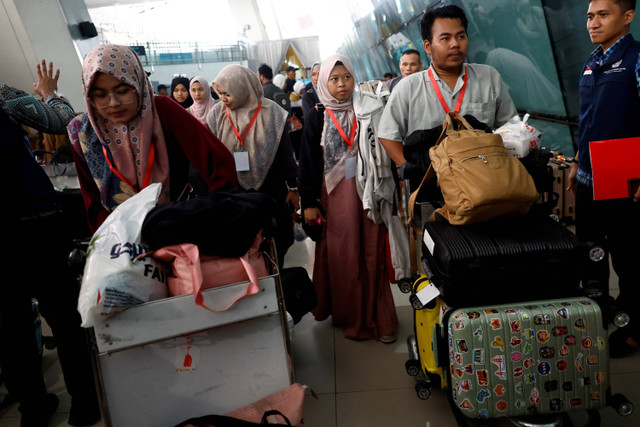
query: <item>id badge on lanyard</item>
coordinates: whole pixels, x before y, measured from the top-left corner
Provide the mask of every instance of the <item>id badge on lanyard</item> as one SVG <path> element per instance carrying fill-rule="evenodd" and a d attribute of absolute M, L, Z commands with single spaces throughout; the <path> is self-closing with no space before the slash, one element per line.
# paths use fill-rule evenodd
<path fill-rule="evenodd" d="M 334 112 L 330 108 L 325 111 L 327 111 L 343 140 L 350 150 L 352 150 L 357 128 L 358 126 L 357 119 L 354 115 L 354 120 L 351 128 L 351 132 L 349 138 L 348 138 L 342 127 L 335 116 Z M 345 158 L 345 181 L 355 177 L 357 172 L 357 156 L 354 156 Z"/>
<path fill-rule="evenodd" d="M 345 180 L 348 180 L 355 177 L 357 172 L 357 156 L 353 156 L 345 159 Z"/>
<path fill-rule="evenodd" d="M 431 66 L 428 70 L 428 74 L 430 81 L 443 108 L 446 114 L 450 113 L 450 109 L 445 101 L 440 89 L 436 82 L 435 78 L 432 71 Z M 468 73 L 466 67 L 464 67 L 465 74 L 463 77 L 463 85 L 460 91 L 456 105 L 454 109 L 454 113 L 458 114 L 460 111 L 461 105 L 465 95 L 467 86 L 468 77 Z"/>
<path fill-rule="evenodd" d="M 243 149 L 243 141 L 244 139 L 255 122 L 260 111 L 262 103 L 262 101 L 260 101 L 245 132 L 241 135 L 234 125 L 230 117 L 228 108 L 226 111 L 226 115 L 237 138 L 239 142 L 239 146 Z M 236 171 L 241 172 L 250 170 L 249 152 L 243 151 L 235 151 L 233 154 L 235 159 Z"/>
<path fill-rule="evenodd" d="M 250 170 L 249 155 L 249 153 L 245 151 L 239 151 L 233 153 L 235 161 L 236 169 L 236 171 L 241 172 Z"/>

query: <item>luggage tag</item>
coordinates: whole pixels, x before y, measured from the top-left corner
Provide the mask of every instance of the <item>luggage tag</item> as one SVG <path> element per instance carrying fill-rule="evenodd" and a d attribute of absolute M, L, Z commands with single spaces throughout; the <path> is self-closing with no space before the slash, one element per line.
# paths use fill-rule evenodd
<path fill-rule="evenodd" d="M 428 285 L 415 294 L 416 295 L 424 307 L 426 305 L 438 296 L 440 293 L 436 286 L 432 283 L 429 283 Z"/>
<path fill-rule="evenodd" d="M 426 230 L 423 234 L 423 242 L 430 253 L 433 254 L 435 243 L 434 241 Z"/>
<path fill-rule="evenodd" d="M 348 180 L 355 177 L 357 172 L 357 156 L 353 156 L 345 159 L 345 180 Z"/>
<path fill-rule="evenodd" d="M 236 167 L 236 171 L 240 172 L 244 171 L 248 171 L 250 170 L 249 159 L 249 153 L 244 151 L 238 151 L 233 153 L 234 155 L 235 163 Z"/>

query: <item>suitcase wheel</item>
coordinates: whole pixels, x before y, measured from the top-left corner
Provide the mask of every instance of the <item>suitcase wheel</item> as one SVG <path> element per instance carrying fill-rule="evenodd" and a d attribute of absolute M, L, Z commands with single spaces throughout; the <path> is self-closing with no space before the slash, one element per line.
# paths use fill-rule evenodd
<path fill-rule="evenodd" d="M 624 416 L 628 416 L 632 414 L 634 410 L 634 406 L 624 395 L 620 394 L 614 394 L 611 398 L 611 406 L 617 411 L 619 415 Z"/>
<path fill-rule="evenodd" d="M 421 369 L 419 361 L 414 359 L 410 359 L 405 362 L 405 367 L 408 374 L 408 375 L 416 377 L 420 372 L 420 368 Z"/>
<path fill-rule="evenodd" d="M 410 303 L 413 309 L 416 310 L 420 310 L 424 308 L 424 307 L 422 303 L 416 294 L 412 294 L 409 298 Z"/>
<path fill-rule="evenodd" d="M 399 280 L 398 285 L 399 288 L 401 292 L 406 294 L 411 292 L 412 288 L 412 283 L 411 279 L 407 278 L 403 278 Z"/>
<path fill-rule="evenodd" d="M 630 320 L 630 316 L 621 308 L 617 306 L 613 306 L 611 309 L 611 315 L 610 320 L 612 324 L 619 328 L 624 327 L 628 325 Z"/>
<path fill-rule="evenodd" d="M 431 389 L 430 385 L 426 382 L 425 381 L 421 381 L 416 384 L 415 389 L 418 397 L 422 400 L 426 400 L 430 398 L 431 394 Z"/>
<path fill-rule="evenodd" d="M 589 297 L 596 300 L 602 309 L 603 313 L 603 321 L 605 324 L 610 323 L 614 325 L 618 328 L 626 327 L 630 321 L 630 317 L 623 308 L 617 305 L 613 297 L 605 296 L 601 290 L 594 288 L 590 288 L 586 290 Z"/>
<path fill-rule="evenodd" d="M 68 264 L 73 270 L 73 271 L 78 273 L 82 273 L 86 259 L 87 254 L 82 250 L 78 248 L 74 248 L 70 253 L 67 260 Z"/>
<path fill-rule="evenodd" d="M 589 259 L 594 262 L 599 262 L 606 258 L 606 253 L 604 249 L 602 247 L 596 246 L 589 250 Z"/>

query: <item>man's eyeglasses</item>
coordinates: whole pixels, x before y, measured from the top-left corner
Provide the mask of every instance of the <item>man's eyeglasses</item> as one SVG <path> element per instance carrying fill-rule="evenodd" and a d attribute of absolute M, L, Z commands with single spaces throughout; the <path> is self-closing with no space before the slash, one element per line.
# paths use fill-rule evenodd
<path fill-rule="evenodd" d="M 121 105 L 128 105 L 137 102 L 138 98 L 137 91 L 132 87 L 125 85 L 123 85 L 109 92 L 106 92 L 102 90 L 96 90 L 90 93 L 88 98 L 93 106 L 100 109 L 107 108 L 109 105 L 112 97 Z"/>

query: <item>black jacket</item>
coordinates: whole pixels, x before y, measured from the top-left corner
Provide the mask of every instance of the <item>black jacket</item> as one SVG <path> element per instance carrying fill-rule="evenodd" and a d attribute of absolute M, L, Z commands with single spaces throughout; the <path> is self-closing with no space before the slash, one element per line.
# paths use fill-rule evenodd
<path fill-rule="evenodd" d="M 312 83 L 308 83 L 305 88 L 302 98 L 302 105 L 303 115 L 306 117 L 310 109 L 315 107 L 316 104 L 320 103 L 317 93 Z"/>
<path fill-rule="evenodd" d="M 271 100 L 274 100 L 274 94 L 280 92 L 284 92 L 283 90 L 279 88 L 271 81 L 270 81 L 266 83 L 263 83 L 263 87 L 264 97 L 265 97 Z"/>

